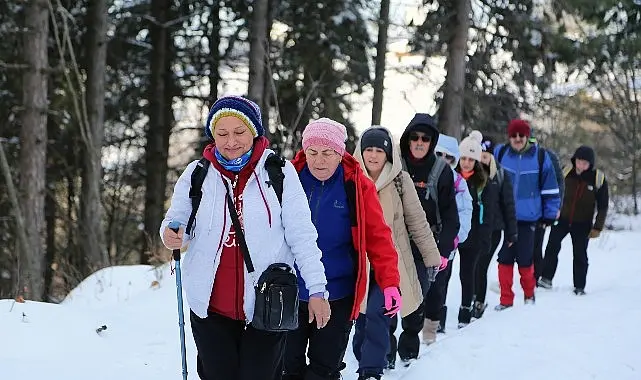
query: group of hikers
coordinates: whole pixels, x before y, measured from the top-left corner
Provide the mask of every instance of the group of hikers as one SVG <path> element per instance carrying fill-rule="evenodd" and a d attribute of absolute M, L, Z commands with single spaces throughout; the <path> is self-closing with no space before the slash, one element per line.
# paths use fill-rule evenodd
<path fill-rule="evenodd" d="M 385 369 L 394 368 L 398 356 L 405 365 L 418 357 L 420 344 L 434 344 L 439 332 L 445 332 L 447 290 L 456 253 L 460 261 L 461 303 L 458 314 L 459 329 L 482 317 L 486 309 L 487 274 L 494 253 L 502 242 L 498 255 L 500 298 L 496 311 L 514 306 L 513 271 L 516 263 L 526 305 L 535 303 L 535 287 L 551 288 L 563 237 L 571 234 L 574 254 L 574 293 L 585 295 L 588 241 L 603 229 L 608 206 L 608 186 L 601 171 L 596 170 L 594 150 L 584 145 L 577 149 L 568 168 L 561 169 L 553 153 L 539 146 L 532 137 L 529 122 L 519 119 L 509 121 L 506 144 L 498 144 L 475 130 L 460 141 L 439 132 L 434 117 L 417 112 L 396 144 L 389 130 L 377 125 L 362 131 L 353 155 L 346 151 L 346 126 L 325 117 L 309 122 L 302 134 L 302 148 L 291 161 L 281 160 L 268 147 L 259 106 L 244 97 L 228 96 L 216 100 L 209 113 L 204 132 L 213 141 L 204 149 L 203 158 L 189 164 L 178 180 L 159 234 L 168 249 L 189 248 L 182 259 L 183 285 L 189 306 L 191 327 L 197 350 L 197 370 L 201 379 L 302 380 L 339 379 L 352 330 L 352 350 L 359 363 L 359 379 L 380 379 Z M 543 238 L 546 227 L 551 227 L 550 238 L 543 257 Z M 395 335 L 399 317 L 402 331 L 397 342 Z"/>

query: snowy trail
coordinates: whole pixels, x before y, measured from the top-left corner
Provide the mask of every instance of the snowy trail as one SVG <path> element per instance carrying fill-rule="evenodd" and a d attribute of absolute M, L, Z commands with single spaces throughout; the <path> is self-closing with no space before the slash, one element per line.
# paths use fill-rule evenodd
<path fill-rule="evenodd" d="M 430 347 L 422 346 L 420 358 L 408 368 L 400 368 L 386 374 L 383 379 L 423 380 L 427 378 L 476 379 L 514 378 L 526 380 L 547 378 L 572 379 L 641 380 L 640 344 L 641 340 L 641 297 L 638 292 L 641 287 L 641 232 L 637 231 L 608 232 L 591 244 L 587 296 L 577 297 L 572 294 L 572 257 L 569 237 L 564 243 L 553 291 L 537 290 L 537 305 L 522 306 L 522 293 L 515 287 L 516 303 L 515 308 L 498 313 L 491 308 L 498 302 L 498 294 L 488 291 L 489 307 L 484 317 L 461 330 L 455 328 L 460 294 L 457 259 L 449 291 L 448 333 Z M 168 380 L 181 378 L 180 351 L 174 281 L 167 266 L 156 272 L 144 266 L 107 268 L 88 279 L 75 290 L 72 298 L 60 305 L 29 302 L 22 304 L 0 299 L 0 367 L 3 378 L 18 380 L 48 378 L 71 380 L 100 379 L 149 379 Z M 198 379 L 195 369 L 195 350 L 187 316 L 186 327 L 189 379 Z M 349 345 L 346 360 L 348 367 L 343 373 L 344 380 L 355 380 L 357 366 Z M 496 282 L 496 265 L 491 265 L 489 283 Z M 98 334 L 95 329 L 106 324 L 107 330 Z M 641 225 L 640 217 L 630 224 Z M 151 286 L 158 279 L 160 287 Z"/>

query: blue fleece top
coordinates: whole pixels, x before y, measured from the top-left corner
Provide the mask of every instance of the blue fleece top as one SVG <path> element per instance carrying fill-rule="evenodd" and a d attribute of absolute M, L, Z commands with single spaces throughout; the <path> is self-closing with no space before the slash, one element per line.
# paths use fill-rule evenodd
<path fill-rule="evenodd" d="M 339 165 L 335 173 L 327 181 L 320 181 L 313 176 L 306 165 L 300 173 L 299 177 L 308 199 L 313 223 L 317 229 L 318 235 L 317 244 L 322 253 L 321 260 L 325 268 L 325 274 L 328 282 L 329 300 L 337 300 L 354 294 L 356 283 L 356 274 L 355 265 L 356 253 L 353 245 L 351 227 L 350 210 L 344 184 L 344 171 L 342 165 Z M 298 276 L 299 292 L 299 298 L 305 302 L 310 298 L 301 276 Z"/>
<path fill-rule="evenodd" d="M 555 220 L 560 207 L 560 194 L 555 172 L 552 162 L 546 151 L 544 158 L 543 167 L 539 169 L 538 154 L 539 146 L 532 144 L 524 152 L 515 152 L 511 147 L 507 150 L 499 164 L 510 174 L 509 178 L 512 179 L 517 221 L 534 222 L 544 219 Z M 503 145 L 498 145 L 493 152 L 498 162 L 499 153 Z M 541 187 L 539 184 L 539 170 L 542 174 Z"/>

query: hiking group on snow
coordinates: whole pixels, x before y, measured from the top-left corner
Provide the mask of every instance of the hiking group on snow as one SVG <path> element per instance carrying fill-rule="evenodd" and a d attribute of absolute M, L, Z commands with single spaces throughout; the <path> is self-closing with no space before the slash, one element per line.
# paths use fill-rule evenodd
<path fill-rule="evenodd" d="M 314 380 L 339 379 L 351 332 L 355 328 L 351 349 L 359 363 L 359 379 L 381 379 L 385 369 L 395 368 L 397 356 L 405 365 L 418 357 L 421 338 L 424 344 L 432 344 L 445 329 L 447 290 L 456 253 L 460 260 L 461 304 L 458 314 L 459 329 L 482 317 L 486 308 L 487 274 L 494 252 L 498 250 L 499 311 L 514 306 L 513 271 L 516 263 L 526 305 L 535 303 L 535 287 L 551 288 L 563 237 L 570 233 L 573 246 L 574 294 L 585 295 L 588 239 L 599 237 L 608 211 L 608 186 L 603 173 L 595 168 L 595 153 L 589 146 L 578 147 L 569 166 L 561 170 L 557 157 L 534 140 L 529 123 L 520 119 L 510 120 L 507 131 L 508 144 L 496 144 L 475 130 L 461 141 L 439 133 L 434 117 L 417 112 L 396 144 L 389 130 L 375 125 L 362 132 L 353 155 L 345 151 L 346 126 L 325 117 L 310 122 L 302 133 L 302 148 L 291 161 L 282 160 L 269 149 L 259 107 L 247 98 L 226 95 L 212 105 L 204 130 L 212 142 L 204 149 L 203 158 L 189 164 L 178 180 L 159 233 L 167 249 L 188 248 L 181 261 L 193 337 L 197 348 L 197 371 L 200 379 L 259 380 Z M 543 256 L 543 237 L 547 227 L 552 230 Z M 394 334 L 400 319 L 402 330 L 398 342 Z M 169 227 L 171 222 L 181 225 L 177 232 Z"/>

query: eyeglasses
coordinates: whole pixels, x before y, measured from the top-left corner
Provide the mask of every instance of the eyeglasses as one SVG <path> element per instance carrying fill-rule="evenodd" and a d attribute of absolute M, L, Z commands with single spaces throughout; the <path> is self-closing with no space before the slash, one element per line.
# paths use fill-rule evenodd
<path fill-rule="evenodd" d="M 441 157 L 449 161 L 454 161 L 455 159 L 455 157 L 450 155 L 448 155 L 442 152 L 435 152 L 435 154 L 439 157 Z"/>
<path fill-rule="evenodd" d="M 415 142 L 419 140 L 419 139 L 423 142 L 427 143 L 431 142 L 431 137 L 426 135 L 420 136 L 415 134 L 411 134 L 409 137 L 410 141 L 414 141 Z"/>
<path fill-rule="evenodd" d="M 514 133 L 516 134 L 512 134 L 508 137 L 513 138 L 523 138 L 528 137 L 527 135 L 519 133 Z"/>

